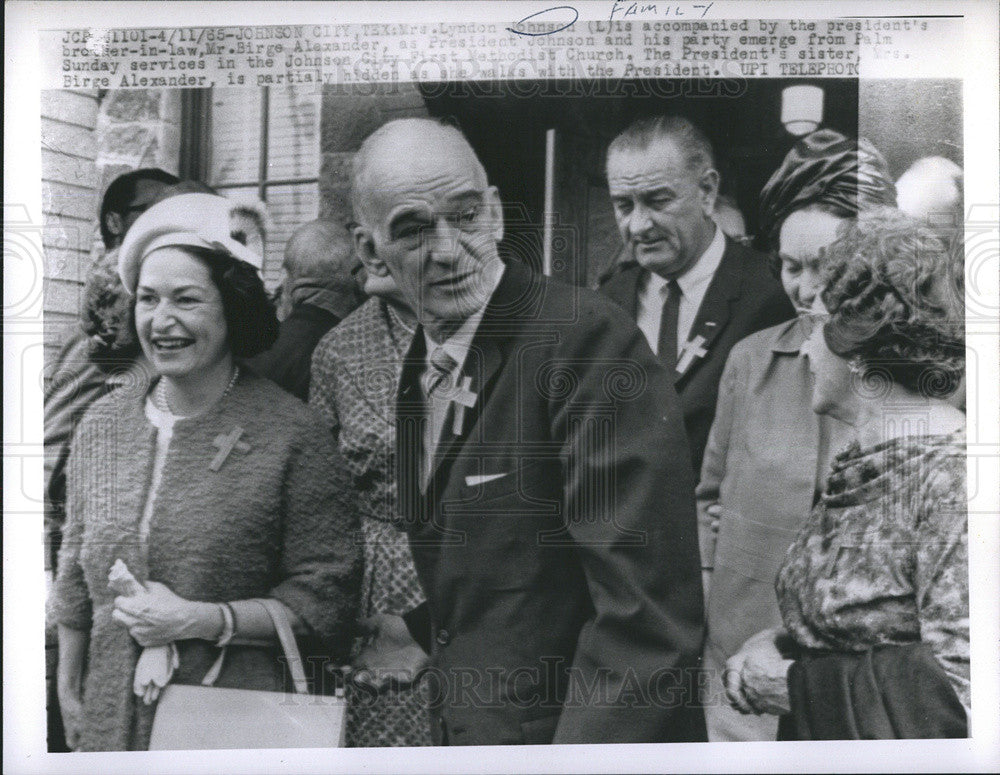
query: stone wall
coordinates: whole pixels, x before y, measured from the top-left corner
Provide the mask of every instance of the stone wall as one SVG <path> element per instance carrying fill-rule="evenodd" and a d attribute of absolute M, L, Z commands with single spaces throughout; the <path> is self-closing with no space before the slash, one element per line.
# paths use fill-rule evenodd
<path fill-rule="evenodd" d="M 100 188 L 102 192 L 115 177 L 131 170 L 148 167 L 159 167 L 174 174 L 178 172 L 179 160 L 181 107 L 180 90 L 117 90 L 107 92 L 102 100 L 96 129 L 98 138 L 96 162 L 100 177 Z"/>
<path fill-rule="evenodd" d="M 344 86 L 328 86 L 324 88 L 321 113 L 321 167 L 319 175 L 320 205 L 320 217 L 331 218 L 342 224 L 353 220 L 349 192 L 350 162 L 365 137 L 381 125 L 393 119 L 407 117 L 426 117 L 428 113 L 423 98 L 414 84 L 403 83 L 387 85 L 374 91 L 366 89 L 365 94 L 345 93 Z"/>

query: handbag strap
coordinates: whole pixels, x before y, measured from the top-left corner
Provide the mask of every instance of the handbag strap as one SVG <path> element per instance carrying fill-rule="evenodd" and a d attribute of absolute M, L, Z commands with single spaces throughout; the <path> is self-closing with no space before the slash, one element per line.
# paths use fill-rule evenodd
<path fill-rule="evenodd" d="M 282 603 L 272 598 L 257 598 L 256 602 L 260 603 L 271 617 L 288 665 L 296 692 L 304 694 L 309 694 L 308 682 L 303 668 L 302 660 L 293 631 L 288 619 L 286 611 Z"/>
<path fill-rule="evenodd" d="M 283 604 L 272 598 L 256 598 L 252 601 L 259 603 L 269 615 L 273 623 L 287 663 L 297 693 L 309 694 L 308 682 L 304 670 L 300 652 Z M 201 682 L 205 686 L 212 686 L 219 677 L 228 646 L 224 646 L 220 651 L 219 655 Z"/>
<path fill-rule="evenodd" d="M 223 646 L 220 650 L 219 655 L 203 678 L 201 684 L 204 686 L 213 686 L 220 674 L 228 646 Z"/>

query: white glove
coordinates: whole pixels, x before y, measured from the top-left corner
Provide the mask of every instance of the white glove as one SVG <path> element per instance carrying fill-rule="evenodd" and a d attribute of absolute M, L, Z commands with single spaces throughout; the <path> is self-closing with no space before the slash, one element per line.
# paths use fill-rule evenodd
<path fill-rule="evenodd" d="M 164 646 L 145 647 L 140 655 L 134 675 L 133 690 L 136 696 L 142 697 L 145 704 L 149 705 L 157 699 L 161 690 L 170 681 L 174 671 L 179 667 L 179 654 L 175 644 L 171 643 Z"/>

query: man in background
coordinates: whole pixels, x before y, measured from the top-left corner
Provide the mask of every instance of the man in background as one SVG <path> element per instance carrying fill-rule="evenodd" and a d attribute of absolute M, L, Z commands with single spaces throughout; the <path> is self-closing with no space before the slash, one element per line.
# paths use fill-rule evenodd
<path fill-rule="evenodd" d="M 673 379 L 680 398 L 695 472 L 699 472 L 715 410 L 719 382 L 730 348 L 746 335 L 794 317 L 794 310 L 777 279 L 769 271 L 764 257 L 726 236 L 714 219 L 720 181 L 711 145 L 703 133 L 685 118 L 662 116 L 637 120 L 610 143 L 607 156 L 607 174 L 612 205 L 622 238 L 635 264 L 612 276 L 600 288 L 635 320 Z"/>
<path fill-rule="evenodd" d="M 101 236 L 106 248 L 110 250 L 119 246 L 123 240 L 126 232 L 142 213 L 161 198 L 164 189 L 180 182 L 177 177 L 159 168 L 143 168 L 126 173 L 114 179 L 108 187 L 102 199 L 99 216 Z"/>
<path fill-rule="evenodd" d="M 342 226 L 330 220 L 318 219 L 301 226 L 294 232 L 286 245 L 283 266 L 286 276 L 283 283 L 283 301 L 289 312 L 281 324 L 278 338 L 272 348 L 249 361 L 252 368 L 304 401 L 308 400 L 311 358 L 316 345 L 326 333 L 363 302 L 365 297 L 353 275 L 358 263 L 354 253 L 352 238 Z"/>

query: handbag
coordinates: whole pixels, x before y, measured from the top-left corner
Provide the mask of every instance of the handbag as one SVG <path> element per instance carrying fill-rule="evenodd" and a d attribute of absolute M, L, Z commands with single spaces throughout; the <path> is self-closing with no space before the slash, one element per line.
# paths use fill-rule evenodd
<path fill-rule="evenodd" d="M 287 662 L 295 689 L 294 693 L 214 687 L 225 655 L 225 647 L 200 685 L 168 685 L 160 696 L 154 717 L 149 750 L 180 750 L 343 747 L 345 742 L 346 702 L 345 698 L 310 694 L 298 646 L 283 607 L 273 599 L 258 599 L 272 619 Z"/>

